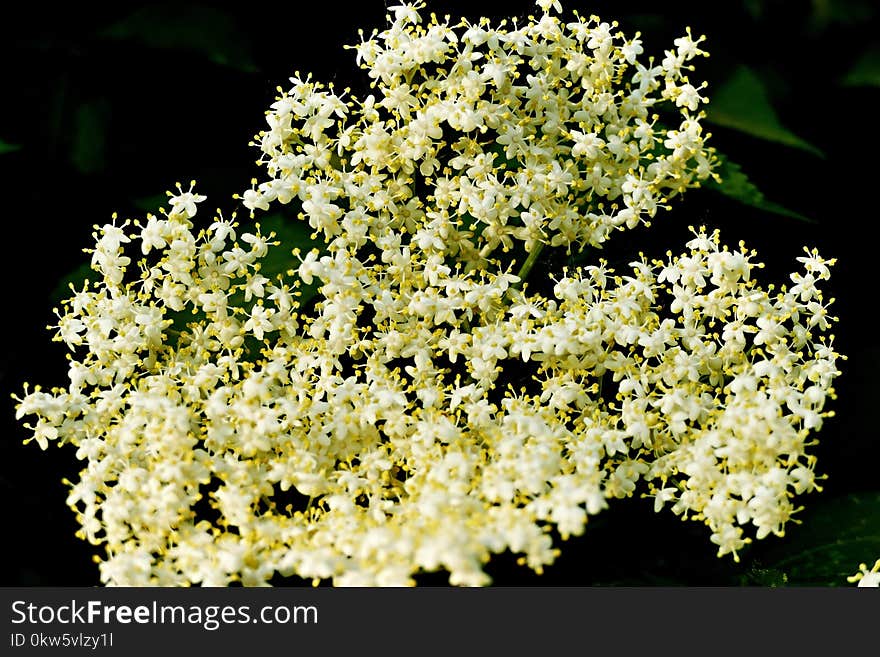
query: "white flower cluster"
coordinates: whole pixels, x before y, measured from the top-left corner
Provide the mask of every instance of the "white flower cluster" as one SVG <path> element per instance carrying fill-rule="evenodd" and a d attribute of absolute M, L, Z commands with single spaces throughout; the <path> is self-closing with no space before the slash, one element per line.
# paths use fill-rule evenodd
<path fill-rule="evenodd" d="M 869 571 L 865 563 L 860 564 L 860 571 L 854 575 L 847 578 L 850 583 L 857 583 L 857 587 L 868 587 L 875 588 L 880 587 L 880 559 L 878 559 Z"/>
<path fill-rule="evenodd" d="M 299 76 L 273 105 L 258 139 L 268 177 L 241 196 L 248 209 L 291 203 L 328 246 L 292 258 L 293 271 L 270 280 L 260 266 L 275 245 L 274 236 L 219 217 L 200 230 L 194 217 L 202 196 L 180 189 L 160 216 L 99 228 L 92 262 L 100 280 L 74 293 L 60 313 L 56 336 L 74 350 L 67 389 L 34 390 L 19 401 L 18 416 L 35 414 L 34 440 L 73 443 L 85 466 L 68 499 L 88 540 L 107 549 L 99 568 L 105 584 L 267 584 L 277 573 L 352 585 L 410 585 L 416 573 L 445 569 L 455 585 L 486 585 L 485 562 L 508 549 L 538 572 L 556 557 L 551 528 L 565 537 L 582 533 L 589 516 L 640 490 L 683 516 L 705 521 L 721 554 L 737 552 L 749 538 L 782 533 L 796 495 L 817 488 L 808 436 L 822 425 L 839 358 L 826 334 L 833 319 L 816 284 L 828 278 L 831 262 L 808 250 L 791 287 L 763 288 L 754 276 L 754 252 L 723 247 L 717 234 L 695 229 L 683 255 L 660 260 L 639 259 L 617 274 L 604 262 L 548 277 L 552 294 L 535 294 L 523 283 L 542 247 L 600 246 L 616 230 L 646 222 L 672 197 L 709 176 L 713 160 L 700 128 L 700 90 L 685 77 L 701 41 L 682 36 L 659 65 L 640 63 L 641 44 L 595 18 L 562 23 L 545 0 L 542 14 L 518 26 L 422 21 L 419 4 L 394 7 L 390 27 L 355 48 L 380 94 L 356 102 Z M 661 127 L 654 107 L 680 119 L 675 129 Z M 301 289 L 315 282 L 320 294 L 306 303 Z M 140 247 L 137 267 L 127 254 Z"/>

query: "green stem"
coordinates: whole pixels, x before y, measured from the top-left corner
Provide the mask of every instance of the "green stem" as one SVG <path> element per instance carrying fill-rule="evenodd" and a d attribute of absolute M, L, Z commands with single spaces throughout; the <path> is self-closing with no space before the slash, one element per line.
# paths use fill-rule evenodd
<path fill-rule="evenodd" d="M 545 245 L 540 241 L 535 248 L 530 253 L 517 274 L 520 280 L 520 281 L 513 286 L 520 288 L 523 282 L 527 278 L 530 272 L 541 253 Z"/>

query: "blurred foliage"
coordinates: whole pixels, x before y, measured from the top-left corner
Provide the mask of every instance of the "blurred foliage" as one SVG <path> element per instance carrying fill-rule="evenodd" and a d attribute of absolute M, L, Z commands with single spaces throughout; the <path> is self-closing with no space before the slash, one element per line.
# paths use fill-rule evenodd
<path fill-rule="evenodd" d="M 21 147 L 19 145 L 7 143 L 0 139 L 0 155 L 20 150 Z"/>
<path fill-rule="evenodd" d="M 165 193 L 141 198 L 133 200 L 133 205 L 139 210 L 145 213 L 155 213 L 165 206 L 169 197 Z"/>
<path fill-rule="evenodd" d="M 218 9 L 196 5 L 156 4 L 137 9 L 128 16 L 103 30 L 100 34 L 106 38 L 136 42 L 155 49 L 179 49 L 193 51 L 220 65 L 232 67 L 248 73 L 256 72 L 257 68 L 252 58 L 248 38 L 232 16 Z"/>
<path fill-rule="evenodd" d="M 255 171 L 247 142 L 259 128 L 277 85 L 298 69 L 343 86 L 365 89 L 365 79 L 341 44 L 357 42 L 356 28 L 382 27 L 385 4 L 377 2 L 338 7 L 328 3 L 287 3 L 259 20 L 247 3 L 220 8 L 197 4 L 117 4 L 106 7 L 62 6 L 52 12 L 30 5 L 0 45 L 7 67 L 6 102 L 0 106 L 0 166 L 4 165 L 7 239 L 23 253 L 24 265 L 8 266 L 6 300 L 21 319 L 0 363 L 3 393 L 20 392 L 22 382 L 64 380 L 63 352 L 45 346 L 52 307 L 93 274 L 81 249 L 88 246 L 93 223 L 107 221 L 114 210 L 126 218 L 159 211 L 174 180 L 195 178 L 214 205 L 227 208 Z M 857 355 L 859 346 L 876 342 L 869 322 L 847 320 L 865 313 L 860 291 L 876 277 L 871 241 L 859 236 L 878 219 L 866 191 L 873 189 L 880 60 L 877 19 L 880 8 L 875 0 L 743 0 L 717 5 L 601 0 L 589 3 L 567 0 L 564 8 L 618 20 L 623 31 L 641 30 L 646 49 L 662 48 L 691 24 L 694 34 L 706 34 L 710 59 L 700 63 L 694 77 L 709 82 L 707 117 L 717 128 L 710 141 L 722 154 L 717 171 L 721 178 L 654 223 L 649 235 L 633 231 L 630 238 L 653 248 L 690 223 L 710 222 L 735 237 L 782 254 L 797 256 L 803 243 L 815 244 L 846 263 L 833 277 L 841 321 L 839 351 Z M 491 565 L 496 583 L 619 585 L 847 585 L 845 577 L 880 556 L 878 484 L 871 459 L 853 459 L 852 454 L 875 454 L 876 359 L 852 357 L 846 364 L 835 417 L 820 434 L 820 460 L 829 476 L 826 495 L 801 500 L 806 508 L 784 538 L 770 537 L 743 550 L 741 563 L 716 558 L 705 526 L 654 512 L 645 500 L 618 500 L 607 513 L 591 520 L 584 535 L 565 544 L 558 564 L 538 578 L 503 555 Z M 21 447 L 22 431 L 6 408 L 1 459 L 10 496 L 18 501 L 8 522 L 21 529 L 5 584 L 96 584 L 89 547 L 74 539 L 75 523 L 67 513 L 58 473 L 75 471 L 78 463 L 64 449 L 41 453 Z M 279 240 L 262 267 L 269 278 L 297 265 L 291 249 L 323 248 L 290 209 L 258 218 L 262 231 L 273 231 Z M 428 9 L 440 15 L 499 16 L 534 14 L 533 2 L 428 0 Z M 181 331 L 193 317 L 180 314 L 174 328 Z M 315 286 L 301 287 L 304 302 L 315 296 Z"/>
<path fill-rule="evenodd" d="M 852 86 L 880 86 L 880 47 L 875 47 L 865 52 L 856 62 L 843 79 L 844 84 Z"/>
<path fill-rule="evenodd" d="M 70 160 L 73 167 L 82 174 L 93 174 L 102 170 L 105 165 L 107 145 L 106 140 L 106 128 L 110 113 L 109 101 L 103 98 L 96 101 L 86 102 L 77 108 L 74 118 L 74 123 L 70 151 Z"/>
<path fill-rule="evenodd" d="M 823 31 L 834 26 L 856 26 L 870 21 L 877 14 L 877 4 L 871 0 L 811 0 L 812 10 L 810 21 L 810 27 L 815 31 Z M 768 4 L 767 0 L 758 0 L 759 4 Z"/>

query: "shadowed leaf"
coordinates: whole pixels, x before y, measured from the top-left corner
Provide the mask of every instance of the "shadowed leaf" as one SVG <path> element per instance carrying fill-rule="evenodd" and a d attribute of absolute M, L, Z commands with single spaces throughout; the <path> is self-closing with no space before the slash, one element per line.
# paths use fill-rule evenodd
<path fill-rule="evenodd" d="M 720 183 L 713 180 L 705 183 L 705 187 L 716 191 L 747 205 L 775 214 L 808 222 L 814 223 L 814 220 L 766 199 L 763 193 L 742 171 L 740 165 L 729 160 L 723 155 L 719 154 L 719 164 L 716 170 L 721 179 Z"/>
<path fill-rule="evenodd" d="M 748 572 L 740 577 L 740 585 L 746 586 L 781 587 L 787 585 L 788 581 L 787 575 L 782 571 L 772 568 L 752 567 Z"/>
<path fill-rule="evenodd" d="M 849 495 L 818 502 L 797 516 L 803 524 L 789 526 L 784 539 L 760 560 L 768 570 L 784 573 L 790 586 L 850 586 L 846 578 L 856 573 L 860 563 L 873 563 L 880 555 L 880 493 L 870 492 Z"/>
<path fill-rule="evenodd" d="M 746 67 L 740 66 L 729 80 L 712 93 L 706 119 L 718 125 L 740 131 L 755 137 L 804 150 L 820 157 L 824 157 L 822 151 L 799 137 L 783 126 L 771 104 L 764 85 L 755 73 Z"/>

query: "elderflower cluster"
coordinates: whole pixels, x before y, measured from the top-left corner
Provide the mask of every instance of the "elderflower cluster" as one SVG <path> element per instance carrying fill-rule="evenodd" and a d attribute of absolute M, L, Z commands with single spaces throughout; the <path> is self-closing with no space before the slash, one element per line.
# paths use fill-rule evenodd
<path fill-rule="evenodd" d="M 566 24 L 548 12 L 520 27 L 491 26 L 487 20 L 453 26 L 434 17 L 424 26 L 416 4 L 397 7 L 391 27 L 356 46 L 357 58 L 379 93 L 349 102 L 318 82 L 296 76 L 267 113 L 268 129 L 257 137 L 268 178 L 243 194 L 243 205 L 252 210 L 299 200 L 306 221 L 326 238 L 334 252 L 363 253 L 366 246 L 377 245 L 385 258 L 400 248 L 379 241 L 398 240 L 407 253 L 453 257 L 465 272 L 489 268 L 492 254 L 517 248 L 529 253 L 540 246 L 601 245 L 615 229 L 631 228 L 650 219 L 667 200 L 709 176 L 714 155 L 706 148 L 699 109 L 705 99 L 686 77 L 690 62 L 704 53 L 689 34 L 678 39 L 659 65 L 638 61 L 643 49 L 639 38 L 628 39 L 594 16 Z M 661 125 L 658 107 L 665 102 L 671 127 Z"/>
<path fill-rule="evenodd" d="M 98 279 L 75 291 L 60 311 L 55 335 L 72 349 L 68 387 L 30 391 L 19 401 L 18 416 L 34 415 L 33 440 L 73 444 L 85 465 L 68 498 L 87 540 L 105 548 L 100 579 L 113 585 L 264 585 L 280 574 L 349 585 L 406 585 L 420 572 L 446 570 L 453 585 L 484 585 L 489 556 L 509 550 L 538 573 L 557 556 L 552 534 L 577 535 L 612 499 L 647 493 L 679 515 L 706 523 L 720 555 L 736 552 L 755 535 L 781 534 L 798 495 L 817 488 L 809 435 L 821 427 L 837 373 L 827 301 L 819 288 L 833 262 L 807 250 L 789 288 L 760 285 L 754 251 L 723 246 L 717 233 L 698 228 L 681 255 L 638 259 L 618 273 L 605 262 L 544 276 L 546 293 L 531 291 L 525 281 L 542 249 L 572 250 L 603 244 L 614 231 L 646 222 L 674 196 L 709 176 L 714 158 L 700 127 L 701 90 L 686 79 L 701 40 L 682 36 L 659 64 L 641 62 L 642 44 L 593 17 L 566 23 L 554 15 L 558 3 L 542 0 L 540 16 L 512 26 L 421 19 L 420 5 L 397 6 L 389 28 L 355 47 L 379 94 L 357 101 L 299 76 L 273 104 L 258 142 L 267 176 L 241 196 L 252 211 L 290 203 L 326 246 L 292 256 L 290 272 L 269 278 L 261 273 L 267 257 L 282 249 L 272 234 L 217 216 L 209 223 L 196 218 L 202 195 L 180 188 L 161 215 L 99 227 L 91 263 Z M 680 124 L 662 128 L 660 110 Z"/>
<path fill-rule="evenodd" d="M 878 559 L 869 571 L 865 563 L 860 564 L 860 571 L 847 579 L 850 583 L 857 583 L 857 587 L 870 587 L 875 588 L 880 587 L 880 559 Z"/>

